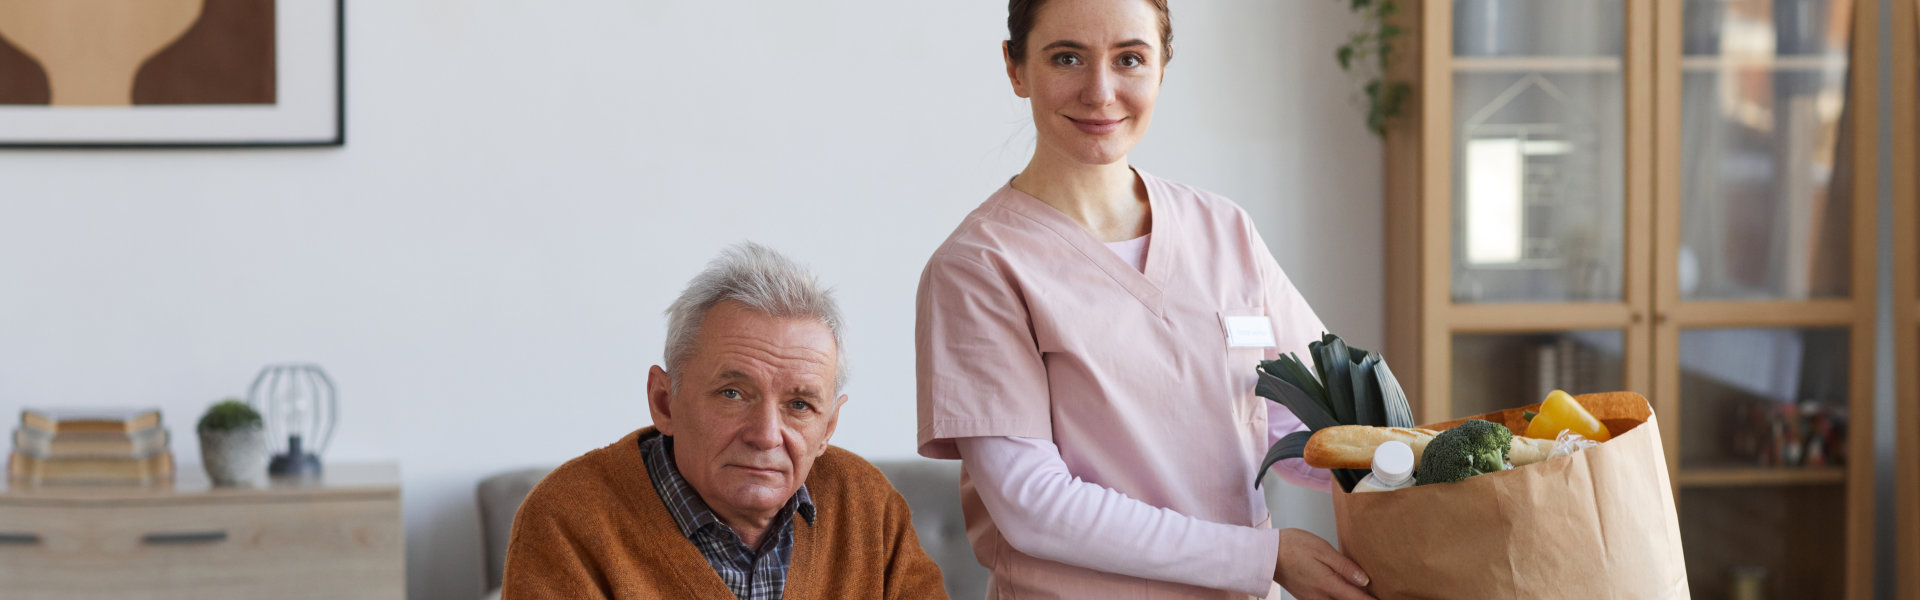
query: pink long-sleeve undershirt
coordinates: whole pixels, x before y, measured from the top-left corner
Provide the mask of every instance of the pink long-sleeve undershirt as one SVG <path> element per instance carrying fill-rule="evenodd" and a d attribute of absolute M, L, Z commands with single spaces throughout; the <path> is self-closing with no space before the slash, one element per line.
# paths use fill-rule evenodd
<path fill-rule="evenodd" d="M 1263 597 L 1269 590 L 1278 550 L 1279 531 L 1207 521 L 1148 504 L 1107 487 L 1081 480 L 1071 474 L 1057 447 L 1049 441 L 1022 437 L 971 437 L 956 440 L 966 470 L 997 528 L 1013 548 L 1030 556 L 1096 570 L 1143 578 L 1232 590 Z M 1275 464 L 1273 471 L 1291 483 L 1323 491 L 1330 489 L 1331 474 L 1292 459 Z M 1304 427 L 1287 409 L 1269 401 L 1269 443 Z"/>

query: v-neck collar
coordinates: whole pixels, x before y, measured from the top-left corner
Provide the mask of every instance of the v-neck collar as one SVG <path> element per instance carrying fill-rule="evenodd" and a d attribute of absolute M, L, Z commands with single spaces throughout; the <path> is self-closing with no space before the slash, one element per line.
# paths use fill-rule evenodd
<path fill-rule="evenodd" d="M 649 543 L 645 545 L 662 564 L 703 565 L 694 569 L 675 568 L 670 571 L 679 580 L 685 597 L 733 597 L 732 591 L 715 569 L 709 566 L 703 553 L 690 539 L 688 543 Z M 821 596 L 820 588 L 824 583 L 818 575 L 820 549 L 816 541 L 815 520 L 821 517 L 816 504 L 813 518 L 796 518 L 791 521 L 793 541 L 783 597 L 811 598 Z M 664 505 L 664 500 L 652 484 L 641 442 L 660 435 L 656 427 L 648 426 L 631 434 L 622 441 L 621 453 L 632 452 L 626 459 L 641 467 L 638 476 L 618 479 L 618 485 L 625 490 L 623 496 L 636 504 L 635 511 L 642 515 L 658 514 L 648 510 L 655 505 Z M 641 537 L 650 540 L 665 540 L 680 531 L 671 514 L 652 518 L 641 517 Z"/>
<path fill-rule="evenodd" d="M 1119 284 L 1156 315 L 1164 317 L 1163 290 L 1169 279 L 1172 257 L 1178 236 L 1174 217 L 1167 209 L 1165 194 L 1155 178 L 1136 168 L 1129 167 L 1148 193 L 1150 230 L 1144 271 L 1134 268 L 1074 219 L 1050 204 L 1013 187 L 1010 180 L 1003 188 L 1009 208 L 1048 229 Z"/>

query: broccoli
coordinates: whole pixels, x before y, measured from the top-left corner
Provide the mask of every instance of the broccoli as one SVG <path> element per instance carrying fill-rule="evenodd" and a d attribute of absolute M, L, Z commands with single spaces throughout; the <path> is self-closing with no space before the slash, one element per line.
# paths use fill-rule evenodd
<path fill-rule="evenodd" d="M 1456 482 L 1475 475 L 1505 470 L 1512 442 L 1512 433 L 1508 428 L 1485 420 L 1470 420 L 1440 433 L 1426 446 L 1415 474 L 1416 485 Z"/>

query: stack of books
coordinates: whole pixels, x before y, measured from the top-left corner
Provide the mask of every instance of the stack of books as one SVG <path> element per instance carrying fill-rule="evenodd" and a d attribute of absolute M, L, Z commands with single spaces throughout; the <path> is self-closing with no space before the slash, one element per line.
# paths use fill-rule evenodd
<path fill-rule="evenodd" d="M 162 425 L 158 409 L 62 410 L 25 409 L 13 436 L 13 449 L 9 462 L 9 474 L 14 481 L 32 484 L 144 484 L 171 479 L 174 469 L 168 432 Z"/>

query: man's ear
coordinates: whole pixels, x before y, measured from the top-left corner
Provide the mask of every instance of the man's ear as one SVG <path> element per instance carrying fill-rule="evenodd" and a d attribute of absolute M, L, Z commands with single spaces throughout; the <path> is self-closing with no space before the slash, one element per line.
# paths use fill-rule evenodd
<path fill-rule="evenodd" d="M 1030 94 L 1022 80 L 1019 66 L 1010 54 L 1010 42 L 1002 42 L 1002 51 L 1008 77 L 1016 95 L 1021 98 L 1029 98 Z"/>
<path fill-rule="evenodd" d="M 658 365 L 651 367 L 648 376 L 648 403 L 654 425 L 662 435 L 673 436 L 672 411 L 672 382 L 667 372 Z"/>
<path fill-rule="evenodd" d="M 849 396 L 843 394 L 834 400 L 834 406 L 828 421 L 826 433 L 816 453 L 816 457 L 824 453 L 831 438 L 837 429 L 837 422 L 842 408 L 849 398 Z"/>

